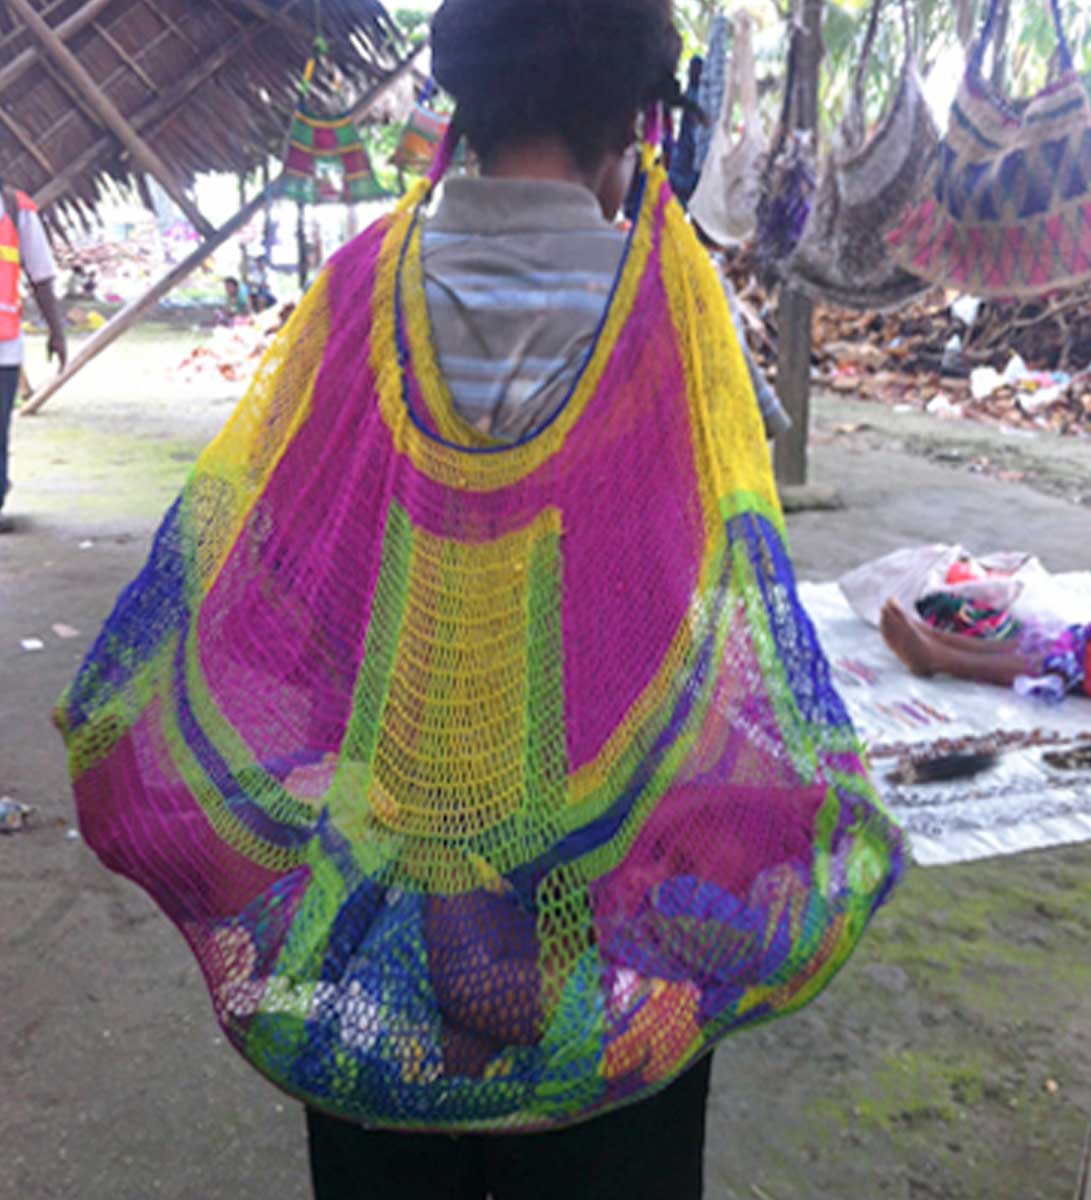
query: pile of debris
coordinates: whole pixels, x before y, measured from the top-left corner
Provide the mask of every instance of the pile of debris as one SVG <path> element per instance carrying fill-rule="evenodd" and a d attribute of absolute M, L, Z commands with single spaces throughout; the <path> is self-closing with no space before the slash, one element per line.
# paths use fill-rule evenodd
<path fill-rule="evenodd" d="M 177 366 L 176 371 L 184 383 L 198 382 L 212 375 L 232 383 L 245 384 L 251 379 L 261 359 L 295 311 L 296 305 L 293 301 L 274 306 L 261 314 L 217 327 L 209 338 L 193 348 Z"/>
<path fill-rule="evenodd" d="M 112 304 L 122 303 L 143 291 L 163 271 L 165 256 L 154 229 L 150 232 L 145 229 L 134 230 L 133 236 L 122 240 L 111 240 L 82 245 L 64 243 L 57 239 L 55 247 L 57 266 L 64 283 L 64 296 L 71 300 L 96 300 Z"/>
<path fill-rule="evenodd" d="M 950 418 L 967 418 L 1001 426 L 1091 436 L 1091 287 L 1033 301 L 987 302 L 936 289 L 911 306 L 886 314 L 869 314 L 819 306 L 815 318 L 814 375 L 816 386 L 893 406 L 906 406 Z M 749 252 L 741 249 L 727 257 L 727 271 L 738 293 L 751 347 L 772 379 L 776 379 L 777 310 L 757 280 Z"/>

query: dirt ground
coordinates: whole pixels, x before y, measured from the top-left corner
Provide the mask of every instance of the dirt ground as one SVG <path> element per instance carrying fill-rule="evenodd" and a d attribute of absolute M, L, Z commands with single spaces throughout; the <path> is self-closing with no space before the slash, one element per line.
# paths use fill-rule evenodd
<path fill-rule="evenodd" d="M 17 420 L 12 506 L 21 530 L 0 542 L 0 791 L 36 808 L 31 829 L 0 840 L 0 1200 L 267 1200 L 301 1200 L 308 1195 L 301 1113 L 230 1052 L 219 1035 L 197 973 L 180 938 L 140 892 L 102 869 L 74 834 L 64 761 L 48 715 L 124 583 L 137 572 L 155 523 L 202 445 L 231 411 L 228 388 L 180 386 L 169 374 L 192 338 L 148 328 L 108 354 L 35 420 Z M 717 1055 L 708 1155 L 708 1200 L 1071 1200 L 1091 1102 L 1091 846 L 912 873 L 854 959 L 825 995 L 803 1014 L 728 1042 Z M 790 524 L 800 576 L 824 580 L 867 558 L 909 542 L 958 539 L 979 549 L 1026 547 L 1057 571 L 1087 568 L 1091 445 L 1006 437 L 961 423 L 942 424 L 857 403 L 827 400 L 817 407 L 814 478 L 841 488 L 845 510 L 799 515 Z M 80 631 L 66 640 L 53 631 L 58 623 Z M 21 648 L 27 637 L 45 642 L 40 652 Z"/>

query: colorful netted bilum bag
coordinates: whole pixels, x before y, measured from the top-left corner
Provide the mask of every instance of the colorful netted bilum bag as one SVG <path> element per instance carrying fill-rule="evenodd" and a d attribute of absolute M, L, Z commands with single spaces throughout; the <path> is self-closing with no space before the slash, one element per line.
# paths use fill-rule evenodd
<path fill-rule="evenodd" d="M 300 107 L 293 116 L 284 168 L 282 195 L 304 203 L 356 203 L 384 197 L 387 193 L 377 179 L 364 143 L 352 116 L 348 114 L 333 118 L 316 117 Z"/>
<path fill-rule="evenodd" d="M 982 62 L 995 28 L 999 0 L 992 0 L 983 31 L 975 46 L 944 137 L 925 174 L 921 192 L 889 239 L 893 256 L 907 270 L 932 282 L 981 296 L 1002 298 L 1040 295 L 1091 279 L 1091 100 L 1074 68 L 1056 0 L 1050 0 L 1059 43 L 1060 77 L 1028 102 L 1013 103 L 1001 96 L 982 74 Z"/>
<path fill-rule="evenodd" d="M 515 446 L 484 442 L 457 419 L 436 362 L 422 283 L 419 211 L 429 185 L 333 259 L 261 367 L 246 400 L 203 457 L 59 708 L 84 836 L 105 863 L 144 887 L 182 931 L 198 959 L 227 1038 L 271 1081 L 317 1108 L 372 1125 L 430 1130 L 538 1130 L 589 1117 L 659 1090 L 733 1031 L 797 1009 L 817 995 L 845 961 L 901 870 L 901 837 L 876 800 L 856 737 L 796 590 L 758 409 L 717 277 L 647 150 L 643 202 L 597 339 L 567 403 L 551 422 Z"/>
<path fill-rule="evenodd" d="M 404 128 L 392 159 L 394 165 L 402 169 L 423 173 L 428 171 L 439 147 L 443 142 L 452 121 L 450 114 L 442 114 L 435 111 L 422 102 L 417 102 L 414 107 Z"/>
<path fill-rule="evenodd" d="M 891 103 L 879 127 L 868 137 L 864 100 L 866 73 L 878 29 L 883 0 L 874 1 L 846 113 L 822 169 L 819 186 L 800 242 L 784 268 L 793 288 L 818 301 L 869 311 L 881 311 L 900 307 L 925 293 L 932 285 L 902 268 L 890 254 L 884 236 L 899 220 L 918 189 L 921 166 L 935 150 L 939 138 L 914 61 L 914 41 L 907 0 L 901 2 L 906 43 L 903 66 Z"/>
<path fill-rule="evenodd" d="M 343 82 L 335 67 L 326 57 L 326 45 L 319 36 L 315 55 L 308 61 L 300 85 L 300 101 L 293 115 L 284 156 L 284 172 L 281 186 L 282 194 L 301 203 L 355 203 L 382 198 L 387 194 L 376 177 L 360 132 L 351 113 L 340 111 L 344 104 Z"/>

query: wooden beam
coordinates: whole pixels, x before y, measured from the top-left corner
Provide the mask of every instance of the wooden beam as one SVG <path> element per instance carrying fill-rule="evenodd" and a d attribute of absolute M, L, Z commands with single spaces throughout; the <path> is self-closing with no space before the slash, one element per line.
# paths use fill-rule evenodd
<path fill-rule="evenodd" d="M 242 16 L 225 5 L 224 0 L 212 0 L 212 4 L 216 11 L 223 16 L 225 20 L 229 21 L 235 30 L 244 27 L 247 23 Z"/>
<path fill-rule="evenodd" d="M 162 89 L 151 78 L 136 59 L 128 53 L 116 38 L 101 23 L 95 22 L 94 27 L 94 32 L 106 42 L 122 62 L 126 64 L 151 93 L 158 95 Z"/>
<path fill-rule="evenodd" d="M 144 6 L 174 34 L 177 38 L 185 43 L 196 54 L 201 54 L 201 48 L 181 27 L 173 18 L 150 0 L 144 0 Z"/>
<path fill-rule="evenodd" d="M 305 37 L 309 44 L 314 41 L 315 31 L 313 27 L 309 28 L 301 21 L 288 15 L 284 9 L 276 9 L 261 0 L 231 0 L 235 4 L 266 23 L 277 25 L 294 37 Z"/>
<path fill-rule="evenodd" d="M 74 95 L 83 101 L 128 150 L 136 164 L 156 178 L 194 226 L 208 238 L 215 230 L 189 199 L 166 164 L 132 127 L 106 94 L 102 92 L 88 72 L 27 0 L 7 0 L 8 4 L 21 19 L 66 79 Z"/>
<path fill-rule="evenodd" d="M 78 119 L 76 114 L 85 115 L 85 108 L 78 104 L 69 107 L 54 124 L 48 127 L 40 136 L 41 140 L 50 140 L 61 136 L 66 125 Z M 100 89 L 108 94 L 116 82 L 120 81 L 128 69 L 122 62 L 99 82 Z M 164 29 L 151 40 L 142 47 L 141 54 L 149 54 L 158 48 L 160 42 L 168 39 L 173 36 L 168 29 Z M 47 61 L 42 64 L 43 71 L 54 71 L 53 65 Z M 115 144 L 113 138 L 109 136 L 104 143 L 108 149 Z M 63 90 L 67 90 L 64 84 L 59 84 Z"/>
<path fill-rule="evenodd" d="M 49 175 L 55 174 L 56 169 L 50 161 L 40 149 L 31 135 L 12 117 L 8 113 L 5 108 L 0 107 L 0 120 L 20 143 L 24 149 L 42 168 Z"/>
<path fill-rule="evenodd" d="M 13 23 L 11 28 L 5 33 L 0 36 L 0 57 L 3 57 L 4 53 L 10 45 L 21 38 L 23 34 L 23 30 L 17 23 Z M 66 0 L 49 0 L 41 10 L 44 18 L 49 19 L 54 15 L 57 10 L 66 4 Z"/>
<path fill-rule="evenodd" d="M 113 0 L 88 0 L 83 7 L 56 27 L 55 34 L 66 41 L 90 24 Z M 25 72 L 33 66 L 40 56 L 40 50 L 30 47 L 21 52 L 0 69 L 0 91 L 5 90 L 20 79 Z"/>
<path fill-rule="evenodd" d="M 200 266 L 225 242 L 261 211 L 269 195 L 279 186 L 279 180 L 268 189 L 263 190 L 218 230 L 204 240 L 199 247 L 136 300 L 128 305 L 82 346 L 63 372 L 36 393 L 28 403 L 19 410 L 22 415 L 30 416 L 39 411 L 52 396 L 131 327 L 162 298 Z"/>

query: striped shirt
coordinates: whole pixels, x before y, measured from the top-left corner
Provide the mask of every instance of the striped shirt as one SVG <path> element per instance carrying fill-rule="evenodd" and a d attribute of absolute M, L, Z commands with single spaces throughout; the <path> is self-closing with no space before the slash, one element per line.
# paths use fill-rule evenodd
<path fill-rule="evenodd" d="M 566 182 L 456 178 L 447 181 L 435 213 L 424 221 L 422 259 L 427 304 L 439 361 L 459 416 L 479 431 L 503 441 L 519 441 L 543 425 L 563 406 L 594 344 L 623 261 L 627 240 L 625 234 L 606 221 L 593 194 L 584 187 Z M 791 426 L 775 396 L 747 353 L 747 359 L 770 437 Z"/>

